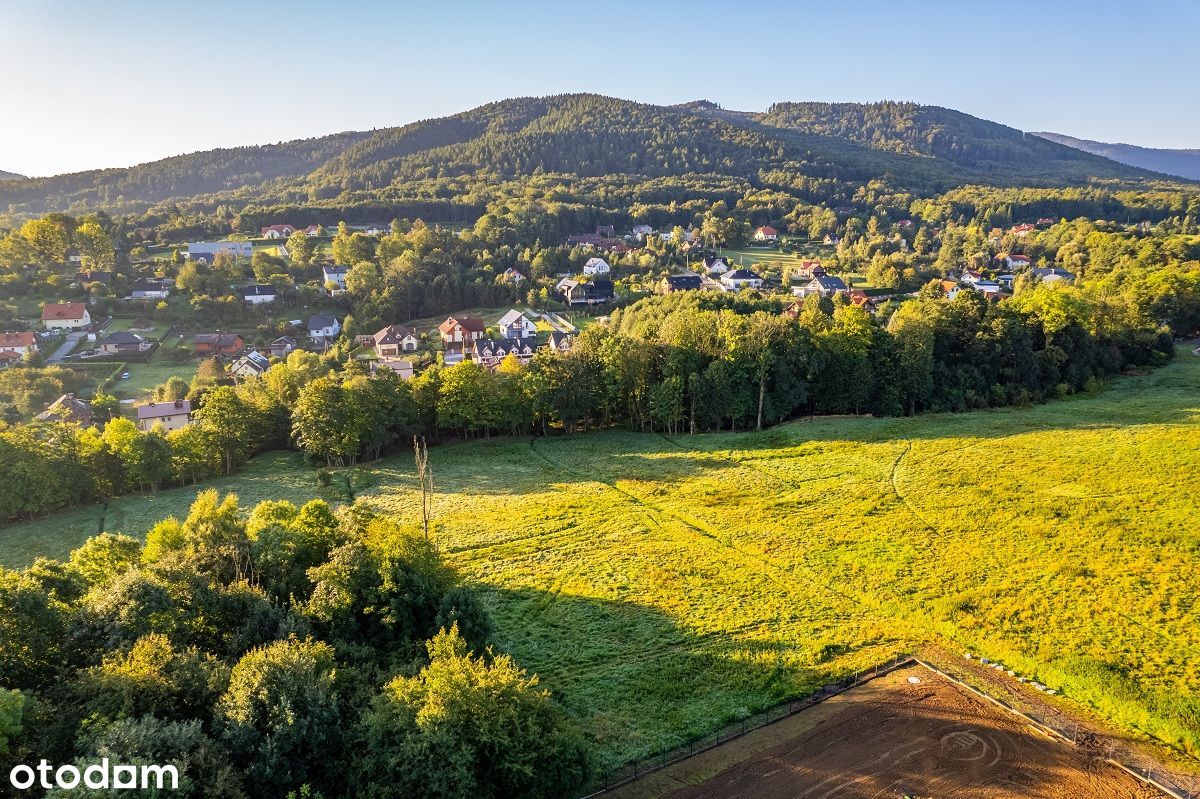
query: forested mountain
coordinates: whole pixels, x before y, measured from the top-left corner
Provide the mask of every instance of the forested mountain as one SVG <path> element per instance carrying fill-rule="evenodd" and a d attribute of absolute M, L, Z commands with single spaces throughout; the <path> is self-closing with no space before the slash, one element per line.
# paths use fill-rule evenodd
<path fill-rule="evenodd" d="M 1200 180 L 1200 149 L 1159 149 L 1119 143 L 1106 143 L 1049 132 L 1033 132 L 1032 135 L 1124 164 L 1192 180 Z"/>
<path fill-rule="evenodd" d="M 734 197 L 754 188 L 780 191 L 811 202 L 835 202 L 849 198 L 871 181 L 884 181 L 891 189 L 918 194 L 936 193 L 966 184 L 1062 186 L 1081 185 L 1095 179 L 1135 184 L 1160 177 L 959 112 L 908 103 L 778 103 L 765 113 L 725 111 L 705 101 L 667 108 L 588 94 L 504 100 L 453 116 L 365 133 L 348 133 L 282 144 L 194 153 L 124 169 L 101 170 L 0 185 L 0 207 L 14 214 L 35 214 L 75 207 L 140 210 L 168 199 L 247 206 L 366 208 L 368 214 L 407 204 L 420 213 L 420 203 L 479 206 L 493 198 L 497 185 L 550 173 L 588 184 L 588 191 L 616 192 L 622 202 L 667 201 L 722 192 Z"/>
<path fill-rule="evenodd" d="M 26 177 L 17 173 L 9 172 L 0 169 L 0 181 L 9 180 L 25 180 Z"/>

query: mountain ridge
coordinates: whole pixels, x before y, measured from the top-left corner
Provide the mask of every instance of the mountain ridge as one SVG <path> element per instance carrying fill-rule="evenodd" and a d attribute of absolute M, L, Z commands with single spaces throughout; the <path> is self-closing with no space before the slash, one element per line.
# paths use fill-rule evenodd
<path fill-rule="evenodd" d="M 1121 163 L 1191 180 L 1200 180 L 1200 149 L 1151 148 L 1125 143 L 1111 143 L 1074 137 L 1047 131 L 1034 131 L 1029 134 Z"/>
<path fill-rule="evenodd" d="M 907 102 L 853 103 L 779 102 L 762 112 L 729 111 L 704 100 L 666 107 L 589 93 L 504 99 L 456 114 L 373 131 L 349 131 L 277 144 L 219 149 L 175 156 L 127 168 L 94 170 L 0 185 L 0 207 L 14 214 L 35 214 L 81 207 L 139 211 L 170 201 L 246 204 L 394 204 L 396 198 L 446 200 L 447 181 L 474 187 L 551 172 L 570 178 L 598 180 L 622 174 L 637 180 L 684 182 L 712 178 L 751 187 L 781 187 L 800 195 L 847 196 L 873 180 L 919 195 L 964 185 L 1051 186 L 1085 185 L 1097 180 L 1136 183 L 1165 179 L 1158 175 L 950 109 Z"/>

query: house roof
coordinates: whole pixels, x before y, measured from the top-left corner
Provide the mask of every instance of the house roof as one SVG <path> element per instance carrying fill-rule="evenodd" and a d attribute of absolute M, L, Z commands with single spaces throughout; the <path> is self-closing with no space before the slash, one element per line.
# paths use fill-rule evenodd
<path fill-rule="evenodd" d="M 552 331 L 548 338 L 548 344 L 557 349 L 561 349 L 564 344 L 569 344 L 571 337 L 569 334 L 559 331 Z"/>
<path fill-rule="evenodd" d="M 755 233 L 761 233 L 765 235 L 777 235 L 778 231 L 774 227 L 768 226 L 762 226 L 756 229 Z"/>
<path fill-rule="evenodd" d="M 762 280 L 761 276 L 751 270 L 743 268 L 738 268 L 722 276 L 722 280 Z"/>
<path fill-rule="evenodd" d="M 207 334 L 196 334 L 193 338 L 193 343 L 197 345 L 202 344 L 206 344 L 223 348 L 227 348 L 240 346 L 242 339 L 239 334 L 229 333 L 209 333 Z"/>
<path fill-rule="evenodd" d="M 499 319 L 498 324 L 502 326 L 507 326 L 515 324 L 519 322 L 523 325 L 531 323 L 522 312 L 512 309 Z"/>
<path fill-rule="evenodd" d="M 295 338 L 286 335 L 278 338 L 271 342 L 271 346 L 280 345 L 286 345 L 295 347 L 297 343 Z"/>
<path fill-rule="evenodd" d="M 609 266 L 606 261 L 602 258 L 598 257 L 592 257 L 584 263 L 585 268 L 590 267 L 603 266 L 607 268 Z"/>
<path fill-rule="evenodd" d="M 261 227 L 261 234 L 265 234 L 272 231 L 283 232 L 286 228 L 294 231 L 299 229 L 294 226 L 289 224 L 284 223 L 282 224 L 277 224 Z"/>
<path fill-rule="evenodd" d="M 339 323 L 334 316 L 326 314 L 315 314 L 310 317 L 308 324 L 308 329 L 311 330 L 321 329 L 335 326 Z"/>
<path fill-rule="evenodd" d="M 692 290 L 699 289 L 702 284 L 701 276 L 693 273 L 682 274 L 668 275 L 664 279 L 671 288 L 677 290 Z"/>
<path fill-rule="evenodd" d="M 63 395 L 44 411 L 36 416 L 37 420 L 47 420 L 53 418 L 59 418 L 84 425 L 90 424 L 92 419 L 92 412 L 89 404 L 79 399 L 72 392 Z"/>
<path fill-rule="evenodd" d="M 240 292 L 243 297 L 266 296 L 274 296 L 278 293 L 276 289 L 273 285 L 253 285 L 242 288 Z"/>
<path fill-rule="evenodd" d="M 32 332 L 9 332 L 7 333 L 0 333 L 0 350 L 6 350 L 15 347 L 28 347 L 36 344 L 36 335 Z"/>
<path fill-rule="evenodd" d="M 77 273 L 77 280 L 84 282 L 99 282 L 105 284 L 110 283 L 113 278 L 113 271 L 93 270 L 91 271 Z"/>
<path fill-rule="evenodd" d="M 470 332 L 482 332 L 486 330 L 486 325 L 483 319 L 475 317 L 463 316 L 459 317 L 451 316 L 446 319 L 439 327 L 439 331 L 443 333 L 448 333 L 453 331 L 455 326 L 459 326 L 464 330 Z"/>
<path fill-rule="evenodd" d="M 0 349 L 0 362 L 10 362 L 22 360 L 24 356 L 20 353 L 10 350 L 4 350 Z"/>
<path fill-rule="evenodd" d="M 75 320 L 82 319 L 86 312 L 86 307 L 84 303 L 80 302 L 68 302 L 66 303 L 46 303 L 43 309 L 42 316 L 42 320 Z"/>
<path fill-rule="evenodd" d="M 399 344 L 404 338 L 409 337 L 418 338 L 417 331 L 398 325 L 391 325 L 382 329 L 373 335 L 373 339 L 376 346 L 387 344 Z"/>
<path fill-rule="evenodd" d="M 1040 277 L 1054 276 L 1073 279 L 1075 275 L 1069 271 L 1056 267 L 1046 267 L 1042 268 L 1036 268 L 1031 271 L 1035 276 Z"/>
<path fill-rule="evenodd" d="M 188 399 L 178 401 L 157 403 L 151 402 L 136 407 L 138 421 L 153 418 L 158 418 L 191 412 L 191 403 Z"/>
<path fill-rule="evenodd" d="M 268 358 L 255 350 L 250 350 L 235 359 L 231 366 L 248 365 L 260 373 L 265 371 L 271 366 Z"/>
<path fill-rule="evenodd" d="M 815 283 L 822 289 L 827 290 L 846 290 L 847 286 L 841 278 L 829 275 L 821 275 L 813 278 L 810 284 Z"/>
<path fill-rule="evenodd" d="M 117 331 L 108 335 L 102 342 L 104 344 L 123 345 L 139 345 L 145 341 L 142 336 L 126 331 Z"/>
<path fill-rule="evenodd" d="M 135 280 L 131 287 L 131 291 L 155 291 L 168 290 L 171 286 L 170 282 L 165 280 L 154 278 L 140 278 Z"/>
<path fill-rule="evenodd" d="M 340 265 L 326 265 L 322 267 L 324 276 L 338 275 L 343 276 L 349 271 L 349 267 Z"/>
<path fill-rule="evenodd" d="M 511 353 L 526 354 L 533 352 L 533 348 L 528 339 L 482 339 L 474 342 L 472 349 L 473 354 L 491 356 L 513 354 Z"/>

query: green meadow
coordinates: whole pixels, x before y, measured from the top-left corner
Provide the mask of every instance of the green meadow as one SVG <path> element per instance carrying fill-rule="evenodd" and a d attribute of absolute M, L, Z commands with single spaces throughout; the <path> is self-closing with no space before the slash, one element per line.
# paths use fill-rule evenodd
<path fill-rule="evenodd" d="M 498 644 L 541 678 L 582 722 L 608 766 L 666 749 L 935 637 L 1004 662 L 1129 729 L 1141 730 L 1195 755 L 1200 749 L 1200 535 L 1200 360 L 1183 350 L 1177 361 L 1150 375 L 1120 379 L 1098 393 L 1024 409 L 900 419 L 816 418 L 761 432 L 673 436 L 611 431 L 568 437 L 469 442 L 432 448 L 437 541 L 452 562 L 483 589 L 496 621 Z M 239 494 L 245 506 L 266 498 L 355 497 L 380 511 L 415 522 L 419 506 L 411 457 L 402 454 L 340 474 L 324 489 L 296 455 L 275 453 L 258 458 L 242 473 L 211 484 Z M 39 554 L 59 557 L 101 529 L 140 534 L 158 517 L 184 514 L 197 488 L 121 500 L 0 529 L 0 562 L 20 567 Z"/>

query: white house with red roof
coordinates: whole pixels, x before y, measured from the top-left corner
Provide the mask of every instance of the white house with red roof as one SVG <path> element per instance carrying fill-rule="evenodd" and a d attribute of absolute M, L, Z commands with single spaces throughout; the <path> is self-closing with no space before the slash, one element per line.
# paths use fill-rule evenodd
<path fill-rule="evenodd" d="M 763 226 L 755 229 L 753 236 L 756 241 L 763 242 L 774 242 L 778 240 L 778 232 L 774 227 L 768 226 Z"/>
<path fill-rule="evenodd" d="M 65 330 L 71 330 L 83 328 L 89 326 L 92 320 L 85 304 L 81 302 L 69 302 L 65 303 L 46 303 L 43 309 L 42 316 L 43 327 L 48 330 L 56 329 Z"/>
<path fill-rule="evenodd" d="M 28 353 L 36 353 L 38 349 L 36 337 L 33 332 L 9 332 L 0 334 L 0 353 L 11 353 L 22 357 Z"/>

